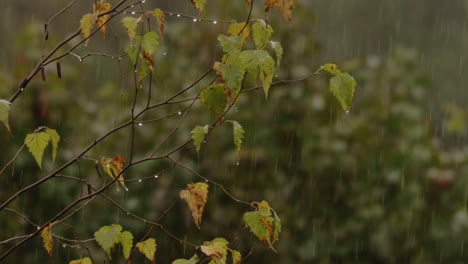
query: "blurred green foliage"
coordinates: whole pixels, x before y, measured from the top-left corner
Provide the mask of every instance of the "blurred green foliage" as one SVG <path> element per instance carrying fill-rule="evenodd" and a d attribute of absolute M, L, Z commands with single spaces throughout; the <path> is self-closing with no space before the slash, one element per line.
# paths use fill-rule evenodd
<path fill-rule="evenodd" d="M 157 219 L 174 201 L 178 200 L 160 222 L 169 230 L 179 237 L 198 244 L 222 236 L 233 242 L 229 247 L 247 255 L 253 245 L 254 250 L 245 263 L 466 263 L 468 259 L 464 246 L 468 233 L 468 187 L 467 168 L 468 148 L 463 145 L 466 134 L 466 110 L 450 103 L 439 110 L 427 106 L 434 100 L 434 88 L 444 89 L 444 84 L 433 83 L 431 74 L 421 69 L 419 52 L 394 47 L 387 56 L 361 56 L 339 62 L 340 68 L 354 75 L 358 84 L 350 113 L 346 115 L 328 90 L 328 76 L 315 76 L 303 82 L 272 87 L 267 101 L 260 89 L 242 95 L 237 109 L 227 117 L 239 121 L 246 132 L 238 166 L 230 124 L 215 130 L 201 147 L 200 155 L 192 153 L 180 161 L 220 183 L 238 198 L 248 201 L 267 200 L 281 218 L 283 230 L 273 252 L 259 243 L 242 224 L 242 214 L 252 209 L 234 202 L 216 187 L 211 188 L 200 231 L 196 228 L 185 204 L 179 200 L 179 190 L 199 178 L 179 166 L 147 183 L 128 182 L 129 193 L 112 187 L 107 193 L 133 213 L 149 219 Z M 4 201 L 18 189 L 46 175 L 48 171 L 70 159 L 102 134 L 129 118 L 132 99 L 130 62 L 90 56 L 80 63 L 73 55 L 62 60 L 63 79 L 57 79 L 53 65 L 46 68 L 47 83 L 35 78 L 26 92 L 12 107 L 10 119 L 14 137 L 9 137 L 2 127 L 0 164 L 5 164 L 21 146 L 25 135 L 42 124 L 57 129 L 63 140 L 55 164 L 45 158 L 43 171 L 38 170 L 33 158 L 24 150 L 0 179 L 0 201 Z M 163 47 L 156 55 L 155 100 L 159 101 L 189 84 L 207 70 L 222 53 L 216 38 L 227 30 L 227 25 L 196 23 L 167 15 Z M 274 31 L 272 39 L 280 40 L 284 48 L 284 60 L 275 79 L 290 79 L 302 77 L 318 68 L 319 45 L 329 45 L 329 39 L 315 38 L 310 33 L 312 3 L 300 3 L 291 26 L 281 24 L 279 14 L 269 16 Z M 41 24 L 35 21 L 9 35 L 13 45 L 6 46 L 10 60 L 1 67 L 0 86 L 0 98 L 7 98 L 45 51 L 44 45 L 53 45 L 78 24 L 79 16 L 75 21 L 51 33 L 49 41 L 44 44 Z M 64 237 L 86 239 L 102 226 L 117 223 L 134 234 L 136 239 L 143 237 L 148 227 L 123 213 L 99 196 L 64 224 L 53 228 L 54 233 Z M 87 190 L 71 182 L 58 178 L 18 198 L 11 206 L 40 225 Z M 137 128 L 137 159 L 148 153 L 177 123 L 179 119 L 177 114 L 169 119 Z M 186 248 L 156 228 L 150 235 L 158 239 L 157 263 L 168 263 L 177 258 L 190 258 L 196 250 Z M 209 124 L 214 118 L 201 105 L 197 104 L 163 151 L 171 149 L 190 137 L 190 131 L 197 125 Z M 108 138 L 89 153 L 90 158 L 119 155 L 128 157 L 130 130 L 124 130 Z M 3 210 L 0 214 L 0 240 L 34 231 L 33 227 L 10 212 Z M 40 263 L 48 260 L 38 237 L 11 255 L 7 262 Z M 100 40 L 98 35 L 87 49 L 79 48 L 77 54 L 104 51 L 113 55 L 124 54 L 125 40 Z M 107 179 L 97 176 L 93 161 L 84 159 L 63 173 L 88 179 L 98 187 Z M 207 16 L 244 21 L 247 8 L 242 0 L 225 10 L 207 5 Z M 167 160 L 137 165 L 124 175 L 127 180 L 154 175 L 171 164 Z M 85 251 L 56 243 L 55 263 L 63 263 L 81 256 Z M 182 111 L 182 105 L 170 105 L 144 117 L 142 121 Z M 98 264 L 104 262 L 105 254 L 94 241 L 86 244 Z M 190 10 L 183 4 L 163 4 L 163 8 Z M 12 244 L 0 244 L 1 253 Z M 133 262 L 143 261 L 138 255 Z M 262 7 L 256 7 L 257 15 Z"/>

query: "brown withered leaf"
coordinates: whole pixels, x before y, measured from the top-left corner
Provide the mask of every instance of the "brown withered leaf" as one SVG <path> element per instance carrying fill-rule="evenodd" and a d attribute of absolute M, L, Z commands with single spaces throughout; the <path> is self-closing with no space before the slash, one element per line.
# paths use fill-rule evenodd
<path fill-rule="evenodd" d="M 112 158 L 104 157 L 101 158 L 101 163 L 102 167 L 107 174 L 113 179 L 122 172 L 122 171 L 124 167 L 124 160 L 119 155 Z M 118 177 L 118 181 L 127 191 L 127 189 L 124 182 L 123 174 L 122 174 Z"/>
<path fill-rule="evenodd" d="M 265 12 L 268 12 L 270 8 L 277 8 L 285 19 L 289 22 L 291 22 L 292 18 L 292 10 L 294 6 L 295 2 L 295 0 L 265 0 Z"/>
<path fill-rule="evenodd" d="M 203 182 L 196 183 L 187 185 L 187 189 L 180 191 L 180 197 L 186 201 L 192 213 L 194 221 L 198 228 L 200 228 L 201 218 L 202 220 L 203 211 L 207 200 L 208 192 L 209 185 Z"/>
<path fill-rule="evenodd" d="M 108 14 L 100 16 L 99 15 L 106 13 L 110 11 L 111 9 L 111 4 L 108 2 L 98 2 L 100 3 L 95 3 L 93 4 L 93 8 L 94 14 L 98 14 L 98 17 L 96 21 L 98 27 L 100 27 L 100 31 L 105 38 L 107 26 L 107 20 L 109 19 L 109 15 Z"/>

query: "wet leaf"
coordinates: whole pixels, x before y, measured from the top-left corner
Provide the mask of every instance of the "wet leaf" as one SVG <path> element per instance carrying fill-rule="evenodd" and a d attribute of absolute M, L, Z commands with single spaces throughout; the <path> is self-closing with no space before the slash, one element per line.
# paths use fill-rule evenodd
<path fill-rule="evenodd" d="M 282 59 L 283 53 L 283 49 L 281 43 L 276 41 L 270 41 L 269 43 L 272 48 L 275 52 L 276 56 L 276 64 L 278 68 L 280 64 Z"/>
<path fill-rule="evenodd" d="M 267 51 L 263 50 L 249 50 L 243 51 L 240 55 L 240 57 L 242 64 L 246 69 L 249 74 L 256 80 L 260 74 L 260 80 L 262 81 L 264 93 L 267 99 L 270 86 L 272 81 L 274 69 L 274 61 Z"/>
<path fill-rule="evenodd" d="M 244 78 L 245 71 L 240 66 L 228 64 L 224 64 L 217 62 L 214 67 L 221 79 L 229 90 L 228 97 L 230 103 L 233 103 L 235 98 L 236 98 L 241 89 L 241 85 Z"/>
<path fill-rule="evenodd" d="M 324 65 L 320 68 L 326 71 L 335 76 L 336 76 L 342 72 L 339 70 L 337 65 L 332 63 L 328 63 Z"/>
<path fill-rule="evenodd" d="M 266 24 L 267 23 L 263 20 L 258 20 L 260 21 L 255 22 L 253 26 L 252 27 L 252 35 L 257 49 L 264 49 L 271 36 L 273 32 L 273 30 L 271 26 Z"/>
<path fill-rule="evenodd" d="M 209 126 L 207 125 L 203 126 L 196 126 L 191 132 L 194 143 L 193 143 L 196 148 L 197 153 L 199 153 L 201 145 L 203 142 L 205 138 L 205 136 L 209 131 Z"/>
<path fill-rule="evenodd" d="M 193 257 L 188 260 L 184 259 L 177 259 L 172 262 L 172 264 L 195 264 L 199 261 L 199 257 L 195 254 Z"/>
<path fill-rule="evenodd" d="M 233 137 L 234 143 L 236 147 L 236 152 L 237 160 L 239 160 L 240 156 L 240 152 L 242 145 L 243 140 L 244 138 L 244 134 L 245 132 L 242 127 L 237 121 L 230 120 L 226 121 L 232 123 L 233 127 Z"/>
<path fill-rule="evenodd" d="M 155 261 L 156 247 L 157 249 L 156 239 L 152 238 L 147 239 L 147 240 L 137 243 L 135 247 L 143 254 L 144 254 L 146 258 L 152 262 L 153 264 L 157 263 Z"/>
<path fill-rule="evenodd" d="M 122 157 L 118 155 L 112 158 L 106 157 L 101 157 L 101 165 L 105 172 L 113 179 L 123 171 L 124 165 L 124 161 Z M 118 181 L 127 191 L 127 189 L 124 182 L 123 174 L 121 174 L 118 179 Z"/>
<path fill-rule="evenodd" d="M 187 185 L 187 189 L 180 191 L 180 197 L 186 201 L 191 211 L 194 221 L 199 229 L 205 205 L 207 200 L 208 194 L 209 185 L 203 182 L 196 183 Z"/>
<path fill-rule="evenodd" d="M 228 248 L 227 245 L 229 244 L 227 240 L 223 238 L 216 238 L 211 241 L 204 242 L 202 246 L 201 247 L 201 251 L 207 256 L 212 258 L 212 260 L 210 263 L 216 264 L 220 263 L 221 264 L 225 264 L 226 262 L 227 252 Z"/>
<path fill-rule="evenodd" d="M 159 25 L 159 29 L 162 37 L 163 35 L 164 37 L 165 20 L 165 15 L 161 9 L 158 8 L 153 11 L 153 15 L 157 20 Z"/>
<path fill-rule="evenodd" d="M 87 46 L 89 42 L 90 39 L 88 37 L 92 36 L 91 35 L 92 30 L 96 21 L 96 19 L 95 15 L 91 14 L 87 14 L 83 16 L 80 22 L 80 26 L 81 32 L 83 36 L 86 40 L 85 41 L 85 46 Z"/>
<path fill-rule="evenodd" d="M 111 3 L 107 2 L 101 2 L 97 3 L 93 3 L 93 9 L 94 13 L 98 16 L 96 22 L 98 27 L 100 27 L 100 31 L 105 38 L 107 26 L 107 20 L 108 20 L 110 16 L 108 14 L 100 16 L 99 15 L 109 12 L 111 9 Z"/>
<path fill-rule="evenodd" d="M 39 132 L 32 133 L 27 135 L 25 139 L 25 143 L 29 150 L 32 154 L 40 168 L 42 169 L 42 160 L 45 149 L 50 142 L 52 142 L 52 157 L 55 161 L 59 140 L 60 142 L 60 137 L 57 132 L 53 129 L 46 128 Z"/>
<path fill-rule="evenodd" d="M 201 14 L 204 10 L 205 5 L 207 1 L 208 0 L 191 0 L 194 6 L 197 10 L 199 14 L 200 16 Z"/>
<path fill-rule="evenodd" d="M 90 258 L 88 257 L 84 258 L 83 258 L 79 260 L 74 260 L 69 262 L 71 263 L 68 264 L 92 264 L 92 262 Z"/>
<path fill-rule="evenodd" d="M 44 228 L 41 232 L 41 236 L 43 241 L 43 245 L 47 252 L 50 257 L 52 257 L 53 253 L 53 242 L 52 238 L 51 225 L 49 224 L 48 226 Z"/>
<path fill-rule="evenodd" d="M 141 17 L 139 18 L 128 17 L 124 17 L 122 20 L 122 22 L 127 32 L 130 39 L 131 40 L 133 40 L 135 38 L 136 34 L 136 30 L 138 25 L 141 21 Z"/>
<path fill-rule="evenodd" d="M 218 41 L 219 41 L 223 50 L 227 55 L 227 59 L 225 59 L 226 64 L 227 63 L 234 64 L 239 61 L 239 57 L 241 50 L 243 37 L 242 36 L 238 36 L 228 37 L 224 35 L 219 35 L 218 37 Z"/>
<path fill-rule="evenodd" d="M 250 37 L 251 33 L 251 29 L 249 25 L 246 26 L 246 23 L 231 23 L 228 29 L 228 34 L 230 37 L 237 36 L 242 36 L 242 46 L 244 46 L 247 41 Z"/>
<path fill-rule="evenodd" d="M 152 65 L 154 65 L 154 62 L 153 55 L 157 50 L 159 44 L 158 39 L 159 39 L 158 35 L 154 32 L 149 32 L 145 34 L 141 40 L 141 50 L 143 59 L 147 60 Z M 140 40 L 138 36 L 136 43 L 140 43 Z"/>
<path fill-rule="evenodd" d="M 272 8 L 277 8 L 285 19 L 289 22 L 293 21 L 292 20 L 292 10 L 294 6 L 295 2 L 295 0 L 265 0 L 265 12 L 267 12 Z"/>
<path fill-rule="evenodd" d="M 130 256 L 131 251 L 133 246 L 133 235 L 128 231 L 122 231 L 118 236 L 118 238 L 122 246 L 123 254 L 126 260 L 128 260 Z"/>
<path fill-rule="evenodd" d="M 227 97 L 225 93 L 224 86 L 223 84 L 215 84 L 207 87 L 201 92 L 201 103 L 205 104 L 213 113 L 216 117 L 220 117 L 223 114 L 227 104 Z"/>
<path fill-rule="evenodd" d="M 7 129 L 7 130 L 11 132 L 11 130 L 9 124 L 9 120 L 10 102 L 6 100 L 0 99 L 0 121 L 3 122 L 3 123 Z"/>
<path fill-rule="evenodd" d="M 253 212 L 248 212 L 244 214 L 243 220 L 247 226 L 256 237 L 263 243 L 269 245 L 274 251 L 273 245 L 278 239 L 279 234 L 281 230 L 281 223 L 279 218 L 273 210 L 265 200 L 257 204 L 257 210 Z"/>
<path fill-rule="evenodd" d="M 119 236 L 122 230 L 122 229 L 121 225 L 114 224 L 109 226 L 104 226 L 94 233 L 94 236 L 97 242 L 101 247 L 106 252 L 110 259 L 111 259 L 111 250 L 115 245 L 115 244 L 119 243 Z"/>
<path fill-rule="evenodd" d="M 337 99 L 340 103 L 342 107 L 345 111 L 348 111 L 351 105 L 353 98 L 356 84 L 357 84 L 353 77 L 347 73 L 339 73 L 338 75 L 331 78 L 330 81 L 330 89 L 332 93 Z"/>
<path fill-rule="evenodd" d="M 240 264 L 242 259 L 242 256 L 241 256 L 240 252 L 239 252 L 235 250 L 231 250 L 232 258 L 232 264 Z"/>

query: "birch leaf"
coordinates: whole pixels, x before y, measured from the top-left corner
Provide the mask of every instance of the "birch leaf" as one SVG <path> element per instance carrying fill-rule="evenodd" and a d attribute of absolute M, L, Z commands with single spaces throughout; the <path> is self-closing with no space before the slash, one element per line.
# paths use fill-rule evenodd
<path fill-rule="evenodd" d="M 97 242 L 104 250 L 106 252 L 110 259 L 111 259 L 111 250 L 115 245 L 115 244 L 119 243 L 119 236 L 122 230 L 122 226 L 115 224 L 108 226 L 104 226 L 94 233 L 94 236 Z"/>
<path fill-rule="evenodd" d="M 172 264 L 195 264 L 199 261 L 199 257 L 195 254 L 193 257 L 188 260 L 184 259 L 177 259 L 172 262 Z"/>
<path fill-rule="evenodd" d="M 226 263 L 227 252 L 228 248 L 227 245 L 230 243 L 223 238 L 216 238 L 211 241 L 204 242 L 204 243 L 201 247 L 201 251 L 207 256 L 212 258 L 212 263 L 219 264 L 217 263 L 224 264 Z"/>
<path fill-rule="evenodd" d="M 84 258 L 83 258 L 79 260 L 74 260 L 69 262 L 69 264 L 92 264 L 92 262 L 90 258 L 88 257 Z"/>
<path fill-rule="evenodd" d="M 273 30 L 271 26 L 266 24 L 267 23 L 263 20 L 258 20 L 260 21 L 255 22 L 253 26 L 252 27 L 252 35 L 257 49 L 264 49 L 271 36 L 273 32 Z"/>
<path fill-rule="evenodd" d="M 98 2 L 100 3 L 95 3 L 93 4 L 93 8 L 94 14 L 98 16 L 96 22 L 98 27 L 100 27 L 100 30 L 104 38 L 106 34 L 107 24 L 107 23 L 110 16 L 108 14 L 100 16 L 99 15 L 109 12 L 111 9 L 111 3 L 107 2 Z"/>
<path fill-rule="evenodd" d="M 52 238 L 51 225 L 49 224 L 48 226 L 44 228 L 41 232 L 41 236 L 43 241 L 43 245 L 47 252 L 50 257 L 52 257 L 53 253 L 53 242 Z"/>
<path fill-rule="evenodd" d="M 186 201 L 192 213 L 192 216 L 197 227 L 200 228 L 200 225 L 205 205 L 207 200 L 208 194 L 209 185 L 203 182 L 196 183 L 187 185 L 187 189 L 180 191 L 180 197 Z"/>
<path fill-rule="evenodd" d="M 198 11 L 198 12 L 200 16 L 203 11 L 204 11 L 205 5 L 207 1 L 208 0 L 191 0 L 193 4 L 197 11 Z"/>
<path fill-rule="evenodd" d="M 157 249 L 156 239 L 152 238 L 147 239 L 147 240 L 137 243 L 135 247 L 143 254 L 144 254 L 147 259 L 149 259 L 153 264 L 157 263 L 155 261 L 156 247 Z"/>
<path fill-rule="evenodd" d="M 123 254 L 126 260 L 128 260 L 130 256 L 131 251 L 133 246 L 133 235 L 128 231 L 122 231 L 118 236 L 118 238 L 122 246 L 123 250 Z"/>
<path fill-rule="evenodd" d="M 128 17 L 124 17 L 122 20 L 122 22 L 126 30 L 131 41 L 133 41 L 136 35 L 136 30 L 138 25 L 141 21 L 141 17 L 139 18 Z"/>
<path fill-rule="evenodd" d="M 11 130 L 9 124 L 9 120 L 10 102 L 6 100 L 0 99 L 0 121 L 3 122 L 3 123 L 9 132 L 11 133 Z"/>
<path fill-rule="evenodd" d="M 158 21 L 159 29 L 162 37 L 163 35 L 164 37 L 165 20 L 165 15 L 161 9 L 158 8 L 153 11 L 153 15 L 156 19 Z"/>
<path fill-rule="evenodd" d="M 227 97 L 225 93 L 224 85 L 222 84 L 215 84 L 207 87 L 201 92 L 201 103 L 205 104 L 213 113 L 216 117 L 220 117 L 223 114 L 227 104 Z"/>
<path fill-rule="evenodd" d="M 95 15 L 91 14 L 87 14 L 83 16 L 80 22 L 80 26 L 81 32 L 83 36 L 86 40 L 85 41 L 85 46 L 87 46 L 90 40 L 89 38 L 91 35 L 92 30 L 96 21 Z"/>
<path fill-rule="evenodd" d="M 123 176 L 122 172 L 124 167 L 124 160 L 118 155 L 112 158 L 106 157 L 102 157 L 100 161 L 102 167 L 107 174 L 113 179 L 118 176 L 117 175 L 121 174 L 118 179 L 118 182 L 127 190 L 128 190 L 125 185 Z"/>
<path fill-rule="evenodd" d="M 209 131 L 209 126 L 207 125 L 203 126 L 196 126 L 191 132 L 194 143 L 193 143 L 196 148 L 197 153 L 199 153 L 201 145 L 205 138 L 205 136 Z"/>
<path fill-rule="evenodd" d="M 278 9 L 286 21 L 290 22 L 292 21 L 292 10 L 294 6 L 295 2 L 295 0 L 265 0 L 265 12 L 269 12 L 269 9 L 274 8 Z"/>

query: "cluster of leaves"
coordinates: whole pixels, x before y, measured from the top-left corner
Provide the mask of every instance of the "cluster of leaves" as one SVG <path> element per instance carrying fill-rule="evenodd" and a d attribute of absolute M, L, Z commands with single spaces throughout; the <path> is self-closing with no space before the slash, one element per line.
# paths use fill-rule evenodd
<path fill-rule="evenodd" d="M 255 83 L 261 83 L 264 96 L 268 98 L 274 74 L 279 68 L 283 55 L 283 49 L 279 42 L 270 40 L 274 29 L 264 20 L 259 19 L 241 23 L 231 23 L 226 35 L 219 35 L 218 40 L 223 51 L 223 57 L 214 63 L 212 67 L 217 77 L 210 85 L 200 90 L 196 98 L 211 111 L 216 119 L 213 125 L 196 126 L 191 132 L 194 146 L 198 154 L 206 136 L 219 124 L 232 123 L 233 141 L 238 162 L 245 135 L 244 129 L 238 121 L 225 119 L 225 115 L 233 106 L 237 106 L 246 77 Z M 155 72 L 155 55 L 160 45 L 159 41 L 164 38 L 165 16 L 162 10 L 156 9 L 138 17 L 124 17 L 121 21 L 128 35 L 130 43 L 125 50 L 128 57 L 138 75 L 140 88 L 149 71 Z M 123 257 L 128 261 L 134 248 L 138 249 L 146 258 L 155 264 L 156 246 L 156 239 L 150 238 L 133 245 L 134 236 L 131 232 L 123 230 L 120 225 L 115 224 L 101 227 L 94 235 L 96 241 L 110 258 L 117 245 L 121 244 Z M 281 231 L 281 222 L 277 214 L 266 201 L 250 203 L 256 210 L 244 214 L 243 221 L 247 228 L 266 246 L 274 250 L 273 246 L 278 239 Z M 80 23 L 80 28 L 86 47 L 93 35 L 99 30 L 105 38 L 108 23 L 115 15 L 111 3 L 104 1 L 94 1 L 93 12 L 83 16 Z M 56 130 L 45 127 L 41 127 L 34 132 L 27 135 L 24 143 L 32 154 L 39 167 L 42 168 L 42 159 L 46 147 L 51 143 L 52 147 L 52 159 L 55 160 L 60 137 Z M 346 111 L 350 108 L 356 82 L 349 74 L 340 72 L 335 64 L 327 64 L 320 68 L 334 75 L 330 80 L 330 89 Z M 180 191 L 180 197 L 187 202 L 196 226 L 200 228 L 208 194 L 209 184 L 202 182 L 187 185 L 187 189 Z M 200 249 L 210 260 L 210 264 L 241 263 L 241 253 L 228 247 L 229 243 L 225 238 L 216 238 L 211 241 L 204 242 Z M 128 190 L 125 184 L 123 173 L 125 167 L 123 158 L 119 155 L 112 157 L 102 156 L 96 163 L 101 165 L 103 171 L 117 184 Z M 278 9 L 287 21 L 291 21 L 294 1 L 290 0 L 281 1 L 265 0 L 265 11 L 274 8 Z M 41 232 L 44 247 L 51 258 L 54 248 L 52 228 L 57 222 L 48 224 Z M 0 100 L 0 119 L 10 132 L 9 122 L 10 101 Z M 148 15 L 154 17 L 159 25 L 159 34 L 153 31 L 145 32 L 143 25 L 143 17 Z M 193 4 L 199 13 L 203 12 L 206 0 L 193 0 Z M 189 260 L 179 259 L 172 262 L 178 264 L 199 262 L 199 255 L 195 255 Z M 75 264 L 91 264 L 91 258 L 86 257 L 69 262 Z M 60 64 L 57 64 L 58 75 L 61 75 Z M 41 73 L 44 73 L 44 67 L 40 67 Z M 139 25 L 142 31 L 137 33 Z"/>

